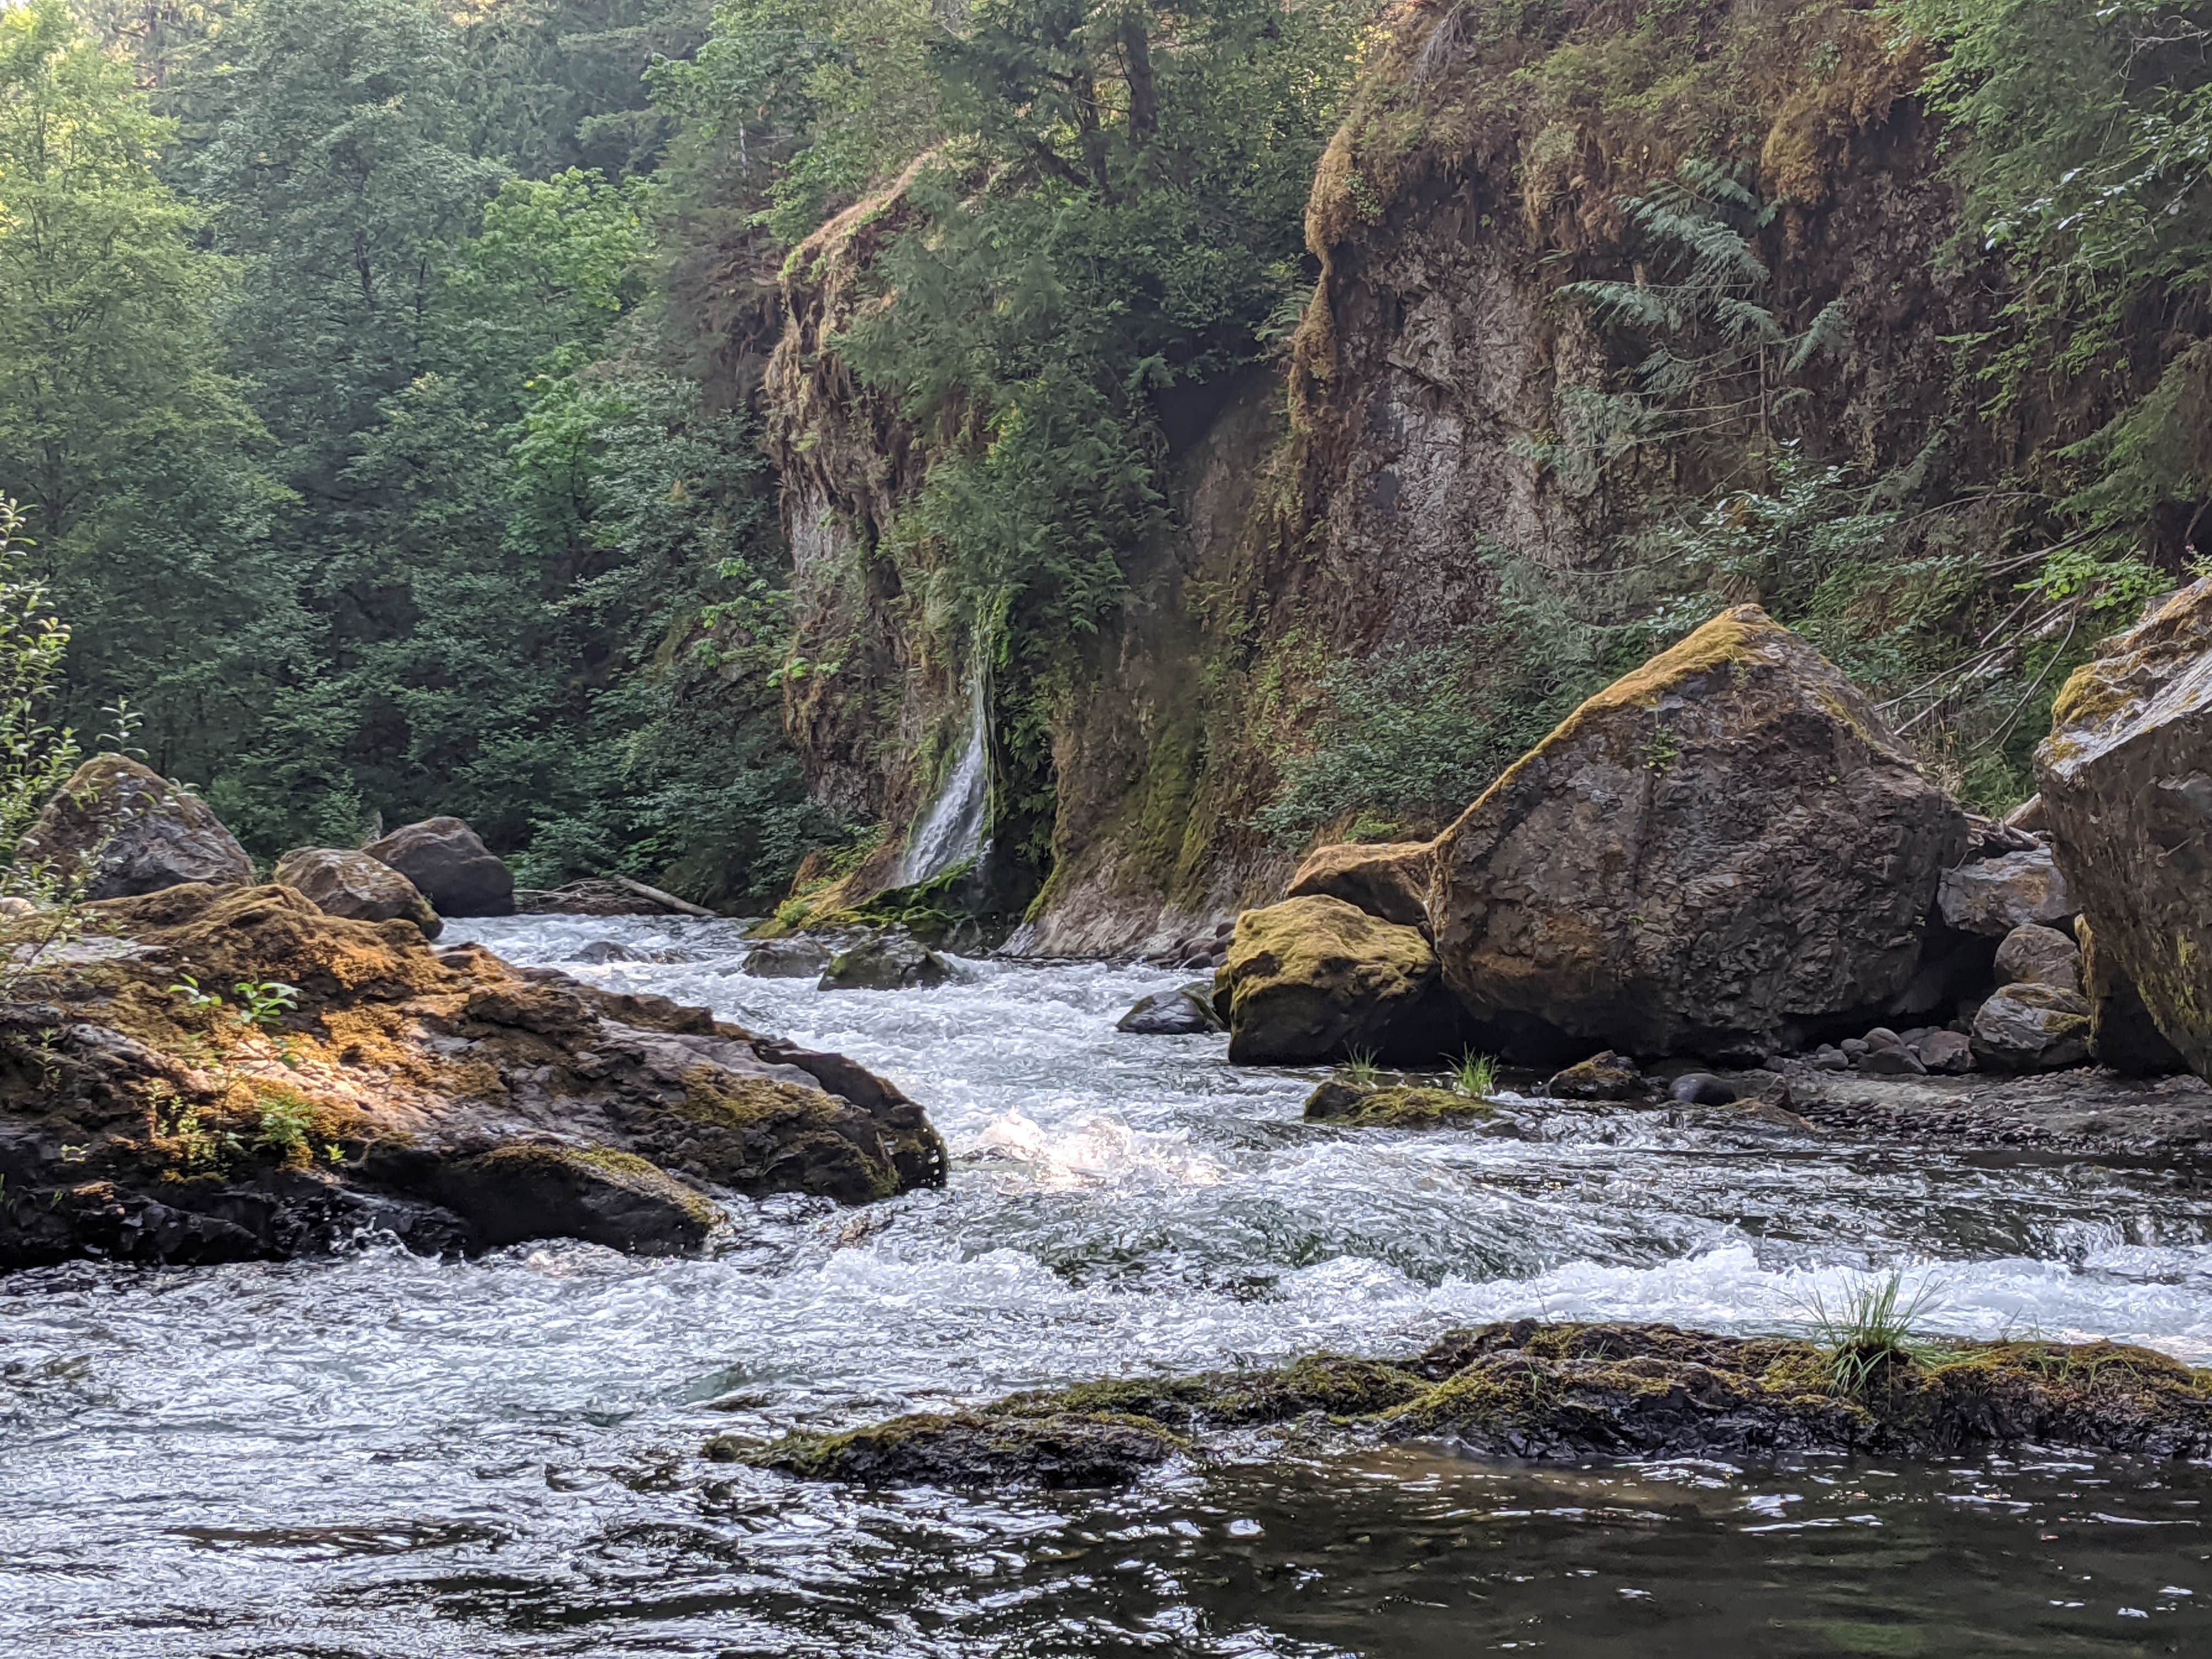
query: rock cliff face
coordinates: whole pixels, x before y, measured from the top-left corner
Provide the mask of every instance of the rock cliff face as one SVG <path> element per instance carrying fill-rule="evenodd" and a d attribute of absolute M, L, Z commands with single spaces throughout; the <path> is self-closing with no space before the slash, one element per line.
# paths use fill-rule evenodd
<path fill-rule="evenodd" d="M 1017 947 L 1066 955 L 1176 949 L 1238 907 L 1277 898 L 1301 851 L 1252 827 L 1311 736 L 1316 685 L 1333 668 L 1494 622 L 1508 575 L 1627 596 L 1638 591 L 1640 532 L 1729 485 L 1748 439 L 1791 443 L 1802 462 L 1968 485 L 2099 415 L 2087 409 L 1991 424 L 1966 418 L 1946 338 L 1972 334 L 2003 298 L 1992 273 L 1945 259 L 1959 210 L 1917 90 L 1927 64 L 1875 9 L 1832 0 L 1774 5 L 1727 0 L 1664 9 L 1578 0 L 1539 9 L 1413 0 L 1390 12 L 1348 117 L 1318 171 L 1307 223 L 1320 277 L 1289 359 L 1173 416 L 1178 534 L 1128 555 L 1129 599 L 1068 677 L 1052 721 L 1037 894 Z M 959 701 L 960 665 L 929 659 L 882 532 L 930 465 L 929 447 L 838 363 L 829 336 L 860 303 L 866 264 L 901 219 L 896 191 L 831 227 L 787 268 L 787 329 L 767 388 L 799 586 L 799 677 L 788 696 L 789 724 L 822 799 L 887 827 L 882 847 L 848 883 L 853 895 L 889 885 L 903 832 L 922 809 Z M 1793 370 L 1777 349 L 1668 433 L 1628 443 L 1604 423 L 1644 347 L 1606 335 L 1566 291 L 1576 282 L 1635 282 L 1650 274 L 1620 204 L 1688 163 L 1730 179 L 1763 213 L 1753 248 L 1769 275 L 1755 297 L 1783 337 L 1833 337 Z M 2002 533 L 2001 502 L 1953 513 L 1952 532 L 1987 541 Z M 1442 818 L 1395 826 L 1413 837 L 1442 829 Z"/>

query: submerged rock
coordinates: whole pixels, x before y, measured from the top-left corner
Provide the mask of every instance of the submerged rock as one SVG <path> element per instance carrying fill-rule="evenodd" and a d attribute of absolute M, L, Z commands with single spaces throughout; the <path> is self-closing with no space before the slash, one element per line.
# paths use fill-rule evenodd
<path fill-rule="evenodd" d="M 84 878 L 83 896 L 96 901 L 150 893 L 191 882 L 248 884 L 253 874 L 251 858 L 205 803 L 125 757 L 107 753 L 85 762 L 47 804 L 21 842 L 21 856 L 26 862 L 47 864 L 63 878 Z"/>
<path fill-rule="evenodd" d="M 2036 774 L 2043 810 L 2070 889 L 2093 930 L 2108 972 L 2131 981 L 2157 1028 L 2201 1076 L 2212 1076 L 2212 579 L 2183 589 L 2136 628 L 2106 642 L 2096 659 L 2074 672 L 2054 704 L 2052 732 L 2036 750 Z"/>
<path fill-rule="evenodd" d="M 1981 1004 L 1972 1020 L 1971 1040 L 1973 1054 L 1981 1065 L 1994 1070 L 2024 1071 L 2054 1070 L 2082 1064 L 2088 1057 L 2091 1025 L 2089 1004 L 2077 993 L 2047 985 L 2022 983 L 2002 987 Z"/>
<path fill-rule="evenodd" d="M 2051 850 L 2039 847 L 1961 864 L 1944 872 L 1938 892 L 1938 909 L 1945 924 L 1962 933 L 2001 937 L 2025 926 L 2051 927 L 2074 915 L 2074 899 Z"/>
<path fill-rule="evenodd" d="M 414 884 L 441 915 L 453 917 L 503 916 L 514 912 L 513 874 L 465 822 L 453 817 L 437 817 L 402 827 L 364 848 L 368 855 L 393 867 Z"/>
<path fill-rule="evenodd" d="M 392 1232 L 419 1249 L 447 1250 L 563 1235 L 652 1253 L 695 1248 L 718 1220 L 709 1190 L 818 1195 L 852 1204 L 944 1181 L 945 1148 L 917 1104 L 848 1059 L 799 1049 L 656 996 L 604 993 L 545 969 L 516 971 L 478 945 L 434 952 L 410 921 L 362 922 L 325 915 L 293 888 L 191 885 L 90 907 L 94 926 L 114 930 L 126 947 L 71 959 L 15 987 L 19 1002 L 0 1005 L 0 1269 L 91 1254 L 137 1261 L 195 1261 L 288 1256 L 343 1245 L 368 1228 Z M 298 1002 L 250 1018 L 228 987 L 276 981 L 295 989 Z M 197 1006 L 172 989 L 185 973 L 227 1001 Z"/>
<path fill-rule="evenodd" d="M 1307 1099 L 1303 1114 L 1306 1121 L 1356 1127 L 1416 1128 L 1460 1127 L 1495 1118 L 1498 1108 L 1491 1102 L 1441 1089 L 1405 1085 L 1368 1088 L 1332 1080 L 1319 1085 Z"/>
<path fill-rule="evenodd" d="M 744 960 L 741 969 L 746 975 L 765 978 L 818 978 L 830 964 L 832 954 L 826 947 L 810 939 L 791 939 L 765 941 L 751 948 Z"/>
<path fill-rule="evenodd" d="M 1206 1034 L 1222 1030 L 1222 1023 L 1213 1008 L 1211 984 L 1201 981 L 1171 990 L 1152 994 L 1138 1000 L 1116 1024 L 1117 1031 L 1129 1034 L 1168 1036 Z"/>
<path fill-rule="evenodd" d="M 412 882 L 397 870 L 361 851 L 329 848 L 301 848 L 287 854 L 277 862 L 271 880 L 300 891 L 328 915 L 366 921 L 403 920 L 414 923 L 430 940 L 437 938 L 443 927 L 440 917 Z"/>
<path fill-rule="evenodd" d="M 1323 896 L 1337 898 L 1380 920 L 1425 931 L 1430 927 L 1428 904 L 1434 884 L 1435 848 L 1428 842 L 1344 843 L 1321 848 L 1307 857 L 1296 872 L 1285 892 L 1286 898 Z"/>
<path fill-rule="evenodd" d="M 896 989 L 933 987 L 945 983 L 952 976 L 950 965 L 941 956 L 907 935 L 893 933 L 868 939 L 831 958 L 819 981 L 822 989 Z"/>
<path fill-rule="evenodd" d="M 1510 1013 L 1536 1018 L 1567 1037 L 1648 1054 L 1757 1054 L 1800 1047 L 1807 1033 L 1859 1011 L 1878 1012 L 1912 986 L 1939 875 L 1966 847 L 1966 817 L 1850 684 L 1809 646 L 1752 605 L 1732 610 L 1585 703 L 1500 778 L 1437 842 L 1436 946 L 1444 979 L 1478 1021 Z"/>
<path fill-rule="evenodd" d="M 839 1435 L 796 1435 L 763 1446 L 726 1437 L 708 1444 L 708 1455 L 775 1468 L 805 1479 L 886 1485 L 1127 1484 L 1182 1451 L 1202 1455 L 1204 1432 L 1302 1420 L 1393 1441 L 1440 1440 L 1487 1455 L 1565 1463 L 1627 1456 L 1757 1458 L 1814 1454 L 1949 1459 L 1986 1449 L 2042 1445 L 2188 1459 L 2212 1454 L 2212 1376 L 2149 1350 L 2116 1343 L 1946 1342 L 1940 1358 L 1872 1342 L 1832 1348 L 1789 1338 L 1723 1338 L 1657 1324 L 1546 1324 L 1527 1320 L 1447 1334 L 1421 1353 L 1387 1362 L 1322 1356 L 1277 1369 L 1097 1383 L 1017 1396 L 958 1416 L 917 1415 Z"/>
<path fill-rule="evenodd" d="M 1606 1050 L 1557 1073 L 1546 1083 L 1544 1093 L 1559 1099 L 1617 1102 L 1634 1098 L 1645 1091 L 1645 1079 L 1632 1060 L 1609 1050 Z"/>
<path fill-rule="evenodd" d="M 1450 1020 L 1449 999 L 1439 999 L 1437 957 L 1419 931 L 1376 919 L 1339 898 L 1313 895 L 1242 914 L 1227 956 L 1216 978 L 1215 1006 L 1231 1028 L 1230 1060 L 1241 1064 L 1292 1064 L 1339 1058 L 1364 1049 L 1385 1058 L 1422 1057 L 1442 1050 Z"/>

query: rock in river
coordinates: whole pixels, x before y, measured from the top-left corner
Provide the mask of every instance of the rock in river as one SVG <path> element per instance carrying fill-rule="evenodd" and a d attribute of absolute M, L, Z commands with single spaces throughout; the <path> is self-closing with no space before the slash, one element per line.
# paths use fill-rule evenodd
<path fill-rule="evenodd" d="M 1117 1023 L 1115 1030 L 1123 1033 L 1153 1036 L 1199 1035 L 1219 1030 L 1222 1025 L 1212 1002 L 1212 985 L 1202 980 L 1170 991 L 1152 994 L 1139 1000 Z"/>
<path fill-rule="evenodd" d="M 511 872 L 464 821 L 450 817 L 437 817 L 402 827 L 362 849 L 371 857 L 386 864 L 408 878 L 441 915 L 453 917 L 501 916 L 514 913 L 514 884 Z"/>
<path fill-rule="evenodd" d="M 397 870 L 362 851 L 327 848 L 301 848 L 287 854 L 277 862 L 271 880 L 301 891 L 327 915 L 368 921 L 404 920 L 414 923 L 428 939 L 435 939 L 443 927 L 441 919 L 413 883 Z"/>
<path fill-rule="evenodd" d="M 0 1270 L 79 1255 L 179 1262 L 282 1257 L 333 1248 L 374 1228 L 432 1252 L 568 1235 L 647 1254 L 695 1249 L 720 1222 L 712 1191 L 814 1194 L 852 1204 L 944 1181 L 945 1149 L 917 1104 L 842 1055 L 806 1052 L 658 997 L 602 992 L 548 969 L 514 969 L 477 945 L 434 953 L 411 921 L 366 922 L 326 915 L 292 887 L 192 884 L 90 907 L 95 927 L 119 934 L 117 949 L 27 978 L 0 1008 Z M 297 1007 L 258 1024 L 234 1004 L 196 1004 L 170 988 L 187 972 L 209 988 L 276 980 L 297 989 Z"/>
<path fill-rule="evenodd" d="M 2036 751 L 2036 780 L 2060 865 L 2109 969 L 2132 983 L 2158 1029 L 2201 1076 L 2212 1077 L 2212 578 L 2183 589 L 2133 629 L 2106 642 L 2096 659 L 2074 672 L 2054 704 L 2052 732 Z"/>
<path fill-rule="evenodd" d="M 1756 1054 L 1802 1046 L 1807 1035 L 1856 1012 L 1878 1012 L 1909 988 L 1920 965 L 1925 921 L 1942 872 L 1966 850 L 1966 818 L 1854 687 L 1807 643 L 1750 605 L 1729 611 L 1584 704 L 1504 774 L 1437 842 L 1436 948 L 1444 978 L 1476 1019 L 1532 1015 L 1569 1037 L 1644 1054 Z"/>
<path fill-rule="evenodd" d="M 106 754 L 85 762 L 46 805 L 21 844 L 25 859 L 51 862 L 58 875 L 73 876 L 92 860 L 83 895 L 93 901 L 124 897 L 195 882 L 242 884 L 252 880 L 252 864 L 244 849 L 202 799 L 169 783 L 148 768 L 118 755 Z"/>
<path fill-rule="evenodd" d="M 1349 842 L 1322 847 L 1308 856 L 1295 873 L 1285 894 L 1289 899 L 1317 895 L 1336 897 L 1381 920 L 1425 931 L 1430 927 L 1428 903 L 1434 884 L 1434 847 L 1428 842 L 1372 844 Z"/>
<path fill-rule="evenodd" d="M 1289 1064 L 1332 1059 L 1368 1049 L 1386 1059 L 1439 1051 L 1439 1020 L 1449 1026 L 1449 999 L 1440 999 L 1437 960 L 1427 942 L 1416 929 L 1381 921 L 1338 898 L 1316 895 L 1241 914 L 1215 985 L 1215 1006 L 1231 1028 L 1230 1060 L 1239 1064 Z"/>
<path fill-rule="evenodd" d="M 941 985 L 951 977 L 951 967 L 945 958 L 906 934 L 890 933 L 863 940 L 830 960 L 819 981 L 822 989 L 895 989 Z"/>

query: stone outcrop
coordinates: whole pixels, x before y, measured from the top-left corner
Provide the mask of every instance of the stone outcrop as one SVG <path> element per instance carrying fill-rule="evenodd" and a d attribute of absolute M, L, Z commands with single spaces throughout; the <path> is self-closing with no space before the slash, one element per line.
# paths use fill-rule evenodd
<path fill-rule="evenodd" d="M 2036 752 L 2036 781 L 2060 863 L 2108 971 L 2131 981 L 2157 1028 L 2201 1076 L 2212 1076 L 2212 579 L 2175 594 L 2136 628 L 2107 642 L 2096 659 L 2075 672 L 2054 703 L 2052 732 Z"/>
<path fill-rule="evenodd" d="M 2057 927 L 2075 913 L 2074 901 L 2051 850 L 2039 848 L 1964 863 L 1944 872 L 1939 889 L 1937 907 L 1945 924 L 1962 933 L 2000 938 L 2023 926 Z"/>
<path fill-rule="evenodd" d="M 399 920 L 413 922 L 429 939 L 436 939 L 443 927 L 441 919 L 413 883 L 396 869 L 362 851 L 327 848 L 301 848 L 287 854 L 276 864 L 270 879 L 302 893 L 327 915 L 370 922 Z"/>
<path fill-rule="evenodd" d="M 0 1268 L 88 1255 L 140 1261 L 200 1261 L 298 1255 L 382 1231 L 431 1252 L 568 1235 L 655 1254 L 696 1248 L 720 1222 L 714 1194 L 805 1194 L 854 1204 L 944 1181 L 945 1150 L 918 1105 L 842 1055 L 807 1052 L 657 997 L 602 992 L 546 969 L 516 970 L 477 945 L 435 952 L 410 921 L 365 922 L 326 915 L 293 888 L 192 885 L 89 908 L 107 933 L 47 957 L 0 1010 Z M 297 1001 L 248 1006 L 229 988 L 273 981 L 292 988 Z M 221 1003 L 177 995 L 185 974 Z"/>
<path fill-rule="evenodd" d="M 363 848 L 367 854 L 404 875 L 443 917 L 501 916 L 514 913 L 514 888 L 511 872 L 464 821 L 442 815 L 404 826 Z"/>
<path fill-rule="evenodd" d="M 1430 930 L 1429 901 L 1435 884 L 1435 848 L 1426 842 L 1379 844 L 1344 843 L 1319 848 L 1299 866 L 1285 893 L 1289 899 L 1317 895 L 1335 897 L 1380 919 L 1425 932 Z"/>
<path fill-rule="evenodd" d="M 1334 896 L 1310 896 L 1241 915 L 1215 985 L 1215 1007 L 1231 1029 L 1230 1060 L 1243 1064 L 1297 1064 L 1370 1051 L 1381 1058 L 1428 1057 L 1443 1048 L 1439 1029 L 1449 1027 L 1449 999 L 1440 999 L 1437 957 L 1419 931 L 1379 920 Z"/>
<path fill-rule="evenodd" d="M 1544 1094 L 1560 1099 L 1613 1102 L 1632 1099 L 1644 1092 L 1648 1085 L 1634 1061 L 1607 1049 L 1554 1073 L 1544 1086 Z"/>
<path fill-rule="evenodd" d="M 22 857 L 48 866 L 58 878 L 84 879 L 83 896 L 94 901 L 146 894 L 189 882 L 246 883 L 252 879 L 252 860 L 206 804 L 135 761 L 109 753 L 85 762 L 45 808 L 22 842 Z"/>
<path fill-rule="evenodd" d="M 1845 678 L 1809 646 L 1753 606 L 1727 612 L 1584 704 L 1504 775 L 1437 840 L 1432 912 L 1443 977 L 1477 1019 L 1527 1015 L 1570 1036 L 1647 1054 L 1755 1052 L 1801 1046 L 1807 1034 L 1894 1003 L 1913 984 L 1939 877 L 1966 848 L 1965 817 Z"/>
<path fill-rule="evenodd" d="M 2148 1349 L 2117 1343 L 1947 1342 L 1940 1358 L 1869 1341 L 1831 1347 L 1786 1338 L 1732 1339 L 1656 1324 L 1545 1324 L 1525 1320 L 1445 1334 L 1422 1353 L 1381 1360 L 1320 1355 L 1282 1367 L 1099 1382 L 1022 1395 L 956 1415 L 915 1415 L 835 1435 L 800 1433 L 764 1443 L 726 1436 L 708 1443 L 708 1455 L 781 1470 L 803 1479 L 873 1485 L 1127 1484 L 1179 1455 L 1201 1460 L 1212 1434 L 1295 1423 L 1307 1434 L 1444 1443 L 1486 1455 L 1566 1463 L 1637 1457 L 1765 1458 L 1860 1455 L 1937 1460 L 2034 1444 L 2187 1460 L 2212 1453 L 2212 1375 Z"/>
<path fill-rule="evenodd" d="M 819 942 L 805 939 L 767 940 L 751 948 L 742 963 L 742 972 L 752 977 L 817 979 L 830 965 L 832 953 Z"/>

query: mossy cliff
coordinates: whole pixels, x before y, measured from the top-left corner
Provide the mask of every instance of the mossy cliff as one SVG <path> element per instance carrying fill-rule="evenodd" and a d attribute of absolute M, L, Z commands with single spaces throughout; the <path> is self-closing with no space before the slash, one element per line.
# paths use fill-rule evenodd
<path fill-rule="evenodd" d="M 0 1268 L 88 1255 L 143 1261 L 199 1261 L 297 1255 L 381 1230 L 431 1252 L 568 1235 L 647 1254 L 697 1249 L 721 1224 L 714 1192 L 809 1194 L 855 1204 L 944 1181 L 945 1148 L 917 1105 L 842 1056 L 802 1051 L 657 997 L 603 993 L 547 969 L 517 971 L 476 945 L 434 951 L 410 921 L 368 923 L 327 916 L 292 889 L 191 884 L 89 907 L 93 933 L 40 958 L 0 1008 Z M 35 933 L 41 917 L 10 924 Z"/>
<path fill-rule="evenodd" d="M 1710 1456 L 1737 1461 L 1813 1454 L 1944 1458 L 2031 1443 L 2194 1459 L 2212 1449 L 2212 1376 L 2149 1350 L 2114 1343 L 1967 1342 L 1874 1349 L 1780 1338 L 1734 1339 L 1656 1325 L 1547 1324 L 1524 1321 L 1447 1334 L 1420 1354 L 1385 1361 L 1321 1355 L 1276 1369 L 1094 1384 L 1018 1395 L 973 1411 L 914 1416 L 836 1434 L 797 1434 L 766 1444 L 724 1437 L 708 1453 L 811 1479 L 877 1484 L 1107 1486 L 1123 1484 L 1176 1457 L 1203 1456 L 1206 1436 L 1225 1430 L 1294 1423 L 1351 1438 L 1445 1441 L 1481 1454 L 1566 1462 L 1611 1457 Z"/>
<path fill-rule="evenodd" d="M 1175 528 L 1123 556 L 1127 598 L 1057 665 L 1018 763 L 1000 730 L 1000 846 L 1040 882 L 1020 944 L 1044 953 L 1175 949 L 1207 937 L 1218 919 L 1272 897 L 1314 841 L 1425 838 L 1589 691 L 1733 601 L 1757 599 L 1881 697 L 1916 695 L 1913 731 L 1984 805 L 2020 787 L 2055 659 L 2105 626 L 2075 589 L 2055 590 L 2056 625 L 2019 638 L 2018 583 L 2051 534 L 2050 474 L 2186 341 L 2152 307 L 2112 346 L 2120 367 L 1992 395 L 1981 374 L 2012 327 L 2010 276 L 1973 235 L 1954 143 L 1926 88 L 1943 53 L 1887 11 L 1841 0 L 1711 0 L 1658 9 L 1606 0 L 1403 0 L 1382 17 L 1343 124 L 1317 167 L 1305 228 L 1317 281 L 1283 361 L 1163 396 Z M 865 277 L 902 205 L 896 189 L 828 229 L 786 267 L 787 336 L 768 390 L 801 597 L 791 724 L 818 794 L 886 828 L 851 896 L 890 881 L 896 848 L 929 793 L 963 691 L 927 614 L 926 551 L 898 546 L 890 526 L 936 457 L 838 362 L 836 330 L 884 296 Z M 1714 308 L 1677 305 L 1670 251 L 1723 230 L 1736 262 L 1715 304 L 1758 325 L 1731 339 Z M 1345 725 L 1367 684 L 1389 755 Z M 2179 568 L 2183 537 L 2155 517 L 2144 556 Z M 1306 787 L 1333 745 L 1348 753 L 1339 783 Z"/>

